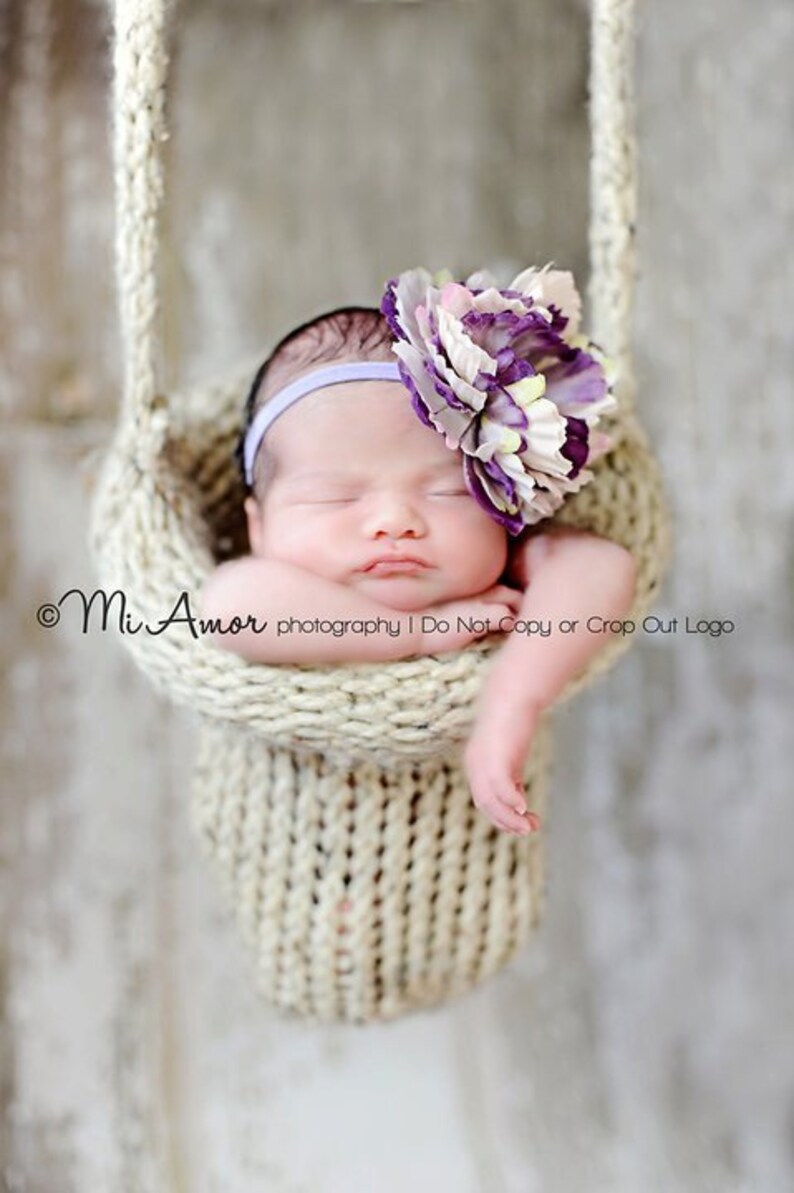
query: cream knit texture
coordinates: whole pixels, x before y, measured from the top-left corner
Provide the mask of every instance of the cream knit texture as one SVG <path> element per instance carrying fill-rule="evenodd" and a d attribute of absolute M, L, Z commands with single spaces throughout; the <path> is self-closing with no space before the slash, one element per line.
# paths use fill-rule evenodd
<path fill-rule="evenodd" d="M 202 728 L 192 807 L 197 835 L 218 874 L 253 954 L 258 988 L 282 1011 L 318 1020 L 366 1021 L 388 1018 L 459 995 L 503 965 L 525 941 L 542 912 L 544 839 L 502 835 L 473 806 L 461 766 L 460 749 L 472 725 L 476 700 L 498 642 L 490 640 L 449 656 L 323 668 L 252 665 L 200 641 L 186 622 L 154 634 L 127 635 L 123 641 L 159 690 L 201 715 Z M 157 392 L 157 222 L 161 203 L 166 55 L 163 0 L 117 0 L 115 108 L 118 286 L 125 374 L 121 419 L 94 497 L 91 537 L 100 580 L 107 590 L 123 590 L 132 616 L 152 626 L 169 617 L 184 593 L 196 616 L 201 587 L 218 560 L 244 550 L 243 492 L 232 457 L 252 368 L 246 367 L 221 383 L 164 399 Z M 669 554 L 668 522 L 658 469 L 631 408 L 630 333 L 636 181 L 630 93 L 632 70 L 631 0 L 596 0 L 593 6 L 591 296 L 594 338 L 618 365 L 620 414 L 610 427 L 615 447 L 594 465 L 595 480 L 568 500 L 553 522 L 592 530 L 629 548 L 638 563 L 638 584 L 632 616 L 641 619 L 657 591 Z M 527 765 L 528 805 L 544 816 L 550 733 L 544 716 Z M 566 700 L 614 662 L 630 641 L 617 636 L 561 696 Z"/>

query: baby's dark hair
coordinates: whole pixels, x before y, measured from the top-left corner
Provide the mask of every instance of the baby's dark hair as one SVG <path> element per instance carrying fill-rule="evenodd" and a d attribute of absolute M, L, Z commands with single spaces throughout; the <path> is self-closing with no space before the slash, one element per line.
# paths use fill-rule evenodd
<path fill-rule="evenodd" d="M 246 399 L 243 430 L 235 452 L 235 456 L 246 488 L 261 496 L 275 469 L 275 461 L 266 444 L 262 444 L 255 460 L 253 485 L 249 486 L 245 478 L 243 453 L 246 434 L 257 412 L 273 393 L 285 386 L 309 365 L 346 360 L 395 360 L 391 348 L 392 338 L 386 319 L 377 308 L 351 306 L 339 308 L 320 315 L 290 331 L 276 346 L 257 372 Z"/>

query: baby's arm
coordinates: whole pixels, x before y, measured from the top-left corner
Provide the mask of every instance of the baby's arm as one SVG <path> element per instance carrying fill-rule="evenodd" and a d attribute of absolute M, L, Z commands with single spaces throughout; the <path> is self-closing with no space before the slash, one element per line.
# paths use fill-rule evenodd
<path fill-rule="evenodd" d="M 594 616 L 606 622 L 623 617 L 633 604 L 637 568 L 630 553 L 617 544 L 582 531 L 559 529 L 530 538 L 520 549 L 511 574 L 527 583 L 518 618 L 552 627 L 548 636 L 509 632 L 484 687 L 473 731 L 465 752 L 465 764 L 475 804 L 501 829 L 524 834 L 539 826 L 538 818 L 527 811 L 522 780 L 523 770 L 540 711 L 553 703 L 570 679 L 578 675 L 607 642 L 612 634 L 587 630 L 587 620 Z M 577 623 L 575 631 L 562 634 L 558 627 L 562 619 Z"/>
<path fill-rule="evenodd" d="M 441 653 L 463 647 L 484 634 L 459 628 L 458 617 L 463 621 L 495 622 L 517 610 L 521 594 L 499 585 L 479 595 L 410 614 L 389 608 L 352 588 L 318 576 L 291 564 L 251 556 L 221 564 L 205 584 L 201 600 L 201 619 L 217 621 L 218 629 L 207 631 L 210 641 L 252 662 L 276 664 L 322 664 L 393 660 L 419 654 Z M 336 623 L 369 622 L 366 634 L 349 628 L 338 637 L 333 632 L 302 633 L 296 628 L 279 633 L 278 622 L 300 622 L 317 620 Z M 450 632 L 422 632 L 422 613 L 431 613 L 450 622 Z M 220 632 L 236 618 L 244 625 L 237 633 Z M 251 617 L 259 629 L 245 623 Z"/>

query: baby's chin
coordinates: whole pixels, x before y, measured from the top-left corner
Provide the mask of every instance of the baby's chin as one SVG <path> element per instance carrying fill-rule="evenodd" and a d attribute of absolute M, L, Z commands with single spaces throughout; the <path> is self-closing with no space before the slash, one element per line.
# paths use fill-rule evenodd
<path fill-rule="evenodd" d="M 362 579 L 356 584 L 357 588 L 371 598 L 381 603 L 389 609 L 406 613 L 421 612 L 439 604 L 458 599 L 464 594 L 444 590 L 442 586 L 429 583 L 425 577 L 403 576 L 390 576 L 377 579 Z"/>

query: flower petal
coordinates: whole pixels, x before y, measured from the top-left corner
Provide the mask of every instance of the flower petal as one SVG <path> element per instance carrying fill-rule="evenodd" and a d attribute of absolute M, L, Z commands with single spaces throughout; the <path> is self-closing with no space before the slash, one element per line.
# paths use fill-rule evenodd
<path fill-rule="evenodd" d="M 533 267 L 524 271 L 515 278 L 510 287 L 534 299 L 536 303 L 547 308 L 554 306 L 560 311 L 567 321 L 566 332 L 566 340 L 576 335 L 581 321 L 582 302 L 572 274 L 568 271 L 555 270 L 547 265 L 540 270 Z"/>
<path fill-rule="evenodd" d="M 438 309 L 439 336 L 451 368 L 472 386 L 479 372 L 496 375 L 496 361 L 467 335 L 461 322 L 447 310 L 442 307 Z"/>

